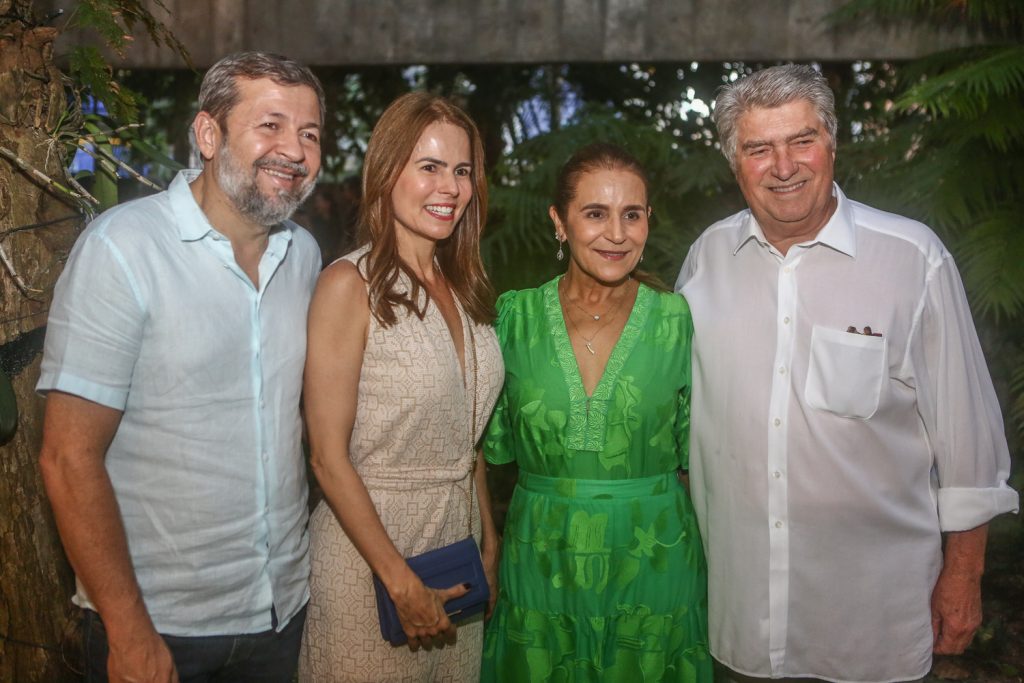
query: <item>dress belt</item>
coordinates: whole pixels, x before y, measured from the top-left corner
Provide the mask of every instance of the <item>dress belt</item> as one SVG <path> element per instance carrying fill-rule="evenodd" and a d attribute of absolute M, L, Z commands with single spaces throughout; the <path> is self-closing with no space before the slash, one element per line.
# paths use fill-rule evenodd
<path fill-rule="evenodd" d="M 518 485 L 531 492 L 555 496 L 573 498 L 633 498 L 661 494 L 672 491 L 680 485 L 675 471 L 647 477 L 609 480 L 558 478 L 520 471 Z"/>
<path fill-rule="evenodd" d="M 431 470 L 406 470 L 389 472 L 385 475 L 376 474 L 360 473 L 360 476 L 368 490 L 403 491 L 419 491 L 441 487 L 445 487 L 457 485 L 462 486 L 468 485 L 469 471 L 465 470 L 459 472 Z"/>

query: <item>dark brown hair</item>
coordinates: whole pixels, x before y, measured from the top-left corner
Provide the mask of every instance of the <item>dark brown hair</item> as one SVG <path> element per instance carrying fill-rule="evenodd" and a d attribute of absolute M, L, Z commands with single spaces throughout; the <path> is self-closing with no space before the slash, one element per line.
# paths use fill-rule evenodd
<path fill-rule="evenodd" d="M 396 323 L 395 306 L 402 306 L 423 319 L 429 298 L 421 282 L 399 256 L 392 195 L 398 180 L 424 130 L 433 123 L 448 123 L 464 130 L 469 138 L 471 153 L 473 196 L 450 237 L 437 244 L 436 256 L 441 272 L 469 317 L 478 324 L 491 323 L 495 317 L 495 295 L 480 258 L 480 240 L 486 217 L 487 205 L 487 189 L 482 141 L 475 124 L 462 110 L 444 98 L 425 92 L 415 92 L 401 96 L 388 107 L 378 121 L 369 140 L 363 168 L 363 194 L 359 218 L 359 243 L 371 247 L 364 257 L 371 312 L 383 326 Z M 403 272 L 411 281 L 411 291 L 404 291 L 396 286 Z"/>
<path fill-rule="evenodd" d="M 586 145 L 575 152 L 560 169 L 556 182 L 553 206 L 562 222 L 567 224 L 568 208 L 575 198 L 580 181 L 584 175 L 600 170 L 624 170 L 635 174 L 643 183 L 646 203 L 649 198 L 649 181 L 646 171 L 639 160 L 623 148 L 613 144 L 604 142 L 597 142 Z M 632 277 L 658 291 L 670 291 L 658 277 L 637 268 L 632 272 Z"/>

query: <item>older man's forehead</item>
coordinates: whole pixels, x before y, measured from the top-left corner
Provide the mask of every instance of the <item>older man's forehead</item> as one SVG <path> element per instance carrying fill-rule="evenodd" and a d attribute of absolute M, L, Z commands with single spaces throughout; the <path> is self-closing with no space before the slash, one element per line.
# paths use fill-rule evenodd
<path fill-rule="evenodd" d="M 775 107 L 754 107 L 743 113 L 739 118 L 737 126 L 741 145 L 746 145 L 748 140 L 761 139 L 769 139 L 781 141 L 794 139 L 807 135 L 819 135 L 824 132 L 825 124 L 812 103 L 806 100 L 797 100 Z"/>

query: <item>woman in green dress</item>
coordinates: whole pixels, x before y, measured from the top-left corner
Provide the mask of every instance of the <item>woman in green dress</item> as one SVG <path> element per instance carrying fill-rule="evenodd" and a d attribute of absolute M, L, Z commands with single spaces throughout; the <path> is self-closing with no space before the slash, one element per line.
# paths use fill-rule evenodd
<path fill-rule="evenodd" d="M 509 682 L 658 681 L 711 682 L 713 665 L 707 650 L 706 568 L 691 502 L 678 473 L 687 466 L 691 320 L 686 302 L 637 271 L 648 234 L 647 177 L 638 161 L 619 147 L 599 143 L 581 149 L 562 167 L 551 214 L 560 260 L 568 250 L 568 272 L 538 288 L 507 293 L 500 298 L 497 330 L 506 366 L 506 381 L 484 442 L 485 457 L 493 464 L 517 462 L 520 474 L 505 525 L 497 605 L 485 637 L 482 680 Z"/>

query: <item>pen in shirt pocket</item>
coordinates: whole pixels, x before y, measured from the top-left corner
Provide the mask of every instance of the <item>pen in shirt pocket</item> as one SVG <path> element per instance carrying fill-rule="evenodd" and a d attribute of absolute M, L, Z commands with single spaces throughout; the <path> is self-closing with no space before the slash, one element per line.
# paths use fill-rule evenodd
<path fill-rule="evenodd" d="M 884 335 L 880 332 L 873 332 L 871 326 L 864 326 L 863 331 L 859 331 L 856 327 L 851 325 L 846 330 L 848 333 L 859 334 L 866 336 L 882 337 Z"/>

